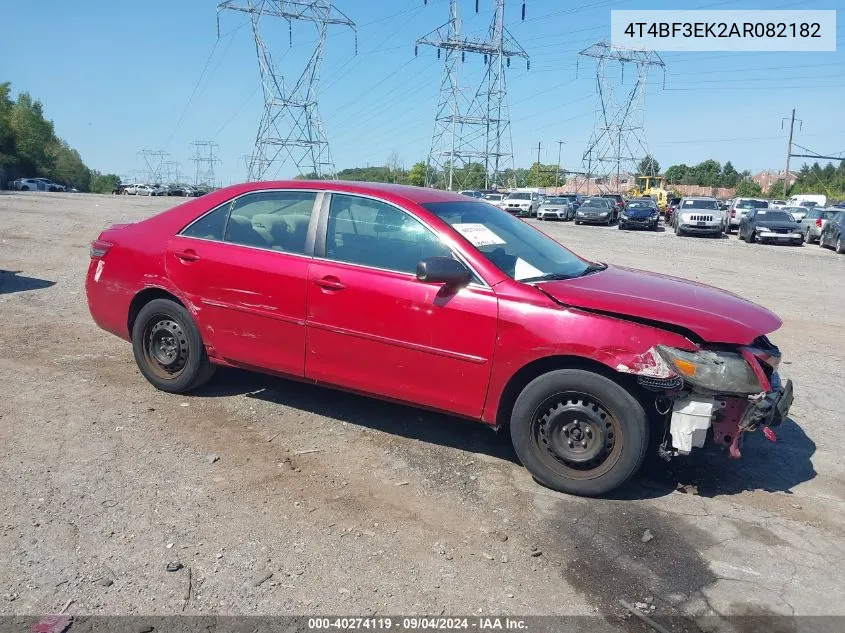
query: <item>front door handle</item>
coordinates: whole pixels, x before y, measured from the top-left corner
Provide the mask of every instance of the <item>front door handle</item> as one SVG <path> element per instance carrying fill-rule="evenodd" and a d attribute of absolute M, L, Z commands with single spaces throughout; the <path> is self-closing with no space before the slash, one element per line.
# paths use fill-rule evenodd
<path fill-rule="evenodd" d="M 327 276 L 322 278 L 314 280 L 314 283 L 322 288 L 330 290 L 342 290 L 347 287 L 336 277 L 332 276 Z"/>
<path fill-rule="evenodd" d="M 175 253 L 176 257 L 183 261 L 188 262 L 193 262 L 199 260 L 200 256 L 192 249 L 186 249 L 186 250 Z"/>

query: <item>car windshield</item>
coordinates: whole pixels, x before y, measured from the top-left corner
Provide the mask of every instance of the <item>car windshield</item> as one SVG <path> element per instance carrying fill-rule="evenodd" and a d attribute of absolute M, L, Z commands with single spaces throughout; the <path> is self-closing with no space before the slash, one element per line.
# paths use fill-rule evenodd
<path fill-rule="evenodd" d="M 609 200 L 602 198 L 587 198 L 583 203 L 580 208 L 591 207 L 606 209 L 609 208 L 610 204 L 611 204 Z"/>
<path fill-rule="evenodd" d="M 487 200 L 491 200 L 498 201 L 502 199 L 504 197 L 500 194 L 489 194 L 485 196 L 486 201 Z"/>
<path fill-rule="evenodd" d="M 736 206 L 739 208 L 749 209 L 756 208 L 768 208 L 768 202 L 759 200 L 742 200 L 737 202 Z"/>
<path fill-rule="evenodd" d="M 796 213 L 802 213 L 806 214 L 808 211 L 808 209 L 801 207 L 785 207 L 783 210 L 789 213 L 795 214 Z"/>
<path fill-rule="evenodd" d="M 523 200 L 530 200 L 531 198 L 531 194 L 529 193 L 513 193 L 508 196 L 508 199 Z"/>
<path fill-rule="evenodd" d="M 652 201 L 648 201 L 632 200 L 627 205 L 629 209 L 633 209 L 652 208 L 654 207 L 654 203 Z"/>
<path fill-rule="evenodd" d="M 544 203 L 547 204 L 555 204 L 555 205 L 568 203 L 568 199 L 561 197 L 550 197 L 545 199 Z"/>
<path fill-rule="evenodd" d="M 719 208 L 718 201 L 714 200 L 698 199 L 687 199 L 682 202 L 682 207 L 684 210 L 691 209 L 718 210 Z"/>
<path fill-rule="evenodd" d="M 763 211 L 758 211 L 755 217 L 757 220 L 768 221 L 792 221 L 793 219 L 790 214 L 782 211 L 774 211 L 767 210 Z"/>
<path fill-rule="evenodd" d="M 583 260 L 543 233 L 509 214 L 486 202 L 441 202 L 425 203 L 421 205 L 450 225 L 471 243 L 492 263 L 510 277 L 519 281 L 541 281 L 579 277 L 605 268 Z"/>

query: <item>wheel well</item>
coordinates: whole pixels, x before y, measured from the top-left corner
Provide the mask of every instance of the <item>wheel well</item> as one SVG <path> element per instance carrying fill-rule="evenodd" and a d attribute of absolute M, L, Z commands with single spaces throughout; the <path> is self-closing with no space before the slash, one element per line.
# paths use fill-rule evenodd
<path fill-rule="evenodd" d="M 128 326 L 128 334 L 131 341 L 134 323 L 143 306 L 155 299 L 168 299 L 185 307 L 183 303 L 173 294 L 165 290 L 158 288 L 148 288 L 135 295 L 130 304 L 127 326 Z"/>
<path fill-rule="evenodd" d="M 593 372 L 604 376 L 618 383 L 630 391 L 635 398 L 641 399 L 642 390 L 630 375 L 618 373 L 602 363 L 581 356 L 552 356 L 535 360 L 518 370 L 510 379 L 504 389 L 498 405 L 496 424 L 497 428 L 506 426 L 510 421 L 511 414 L 517 398 L 524 388 L 533 380 L 543 374 L 562 369 L 580 369 Z"/>

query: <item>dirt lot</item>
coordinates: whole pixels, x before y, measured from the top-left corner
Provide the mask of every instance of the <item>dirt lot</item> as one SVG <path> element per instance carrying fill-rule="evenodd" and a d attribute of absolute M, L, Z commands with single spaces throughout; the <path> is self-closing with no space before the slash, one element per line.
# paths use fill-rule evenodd
<path fill-rule="evenodd" d="M 540 225 L 559 240 L 592 259 L 666 272 L 720 286 L 755 300 L 779 313 L 785 323 L 773 338 L 785 354 L 784 374 L 796 381 L 797 398 L 775 445 L 758 435 L 748 438 L 741 463 L 704 453 L 650 469 L 612 499 L 586 500 L 554 493 L 537 485 L 517 462 L 505 435 L 453 418 L 246 372 L 222 371 L 202 392 L 185 398 L 157 392 L 138 374 L 129 345 L 96 328 L 87 313 L 83 285 L 90 241 L 109 223 L 146 217 L 177 202 L 169 199 L 53 194 L 0 194 L 0 561 L 0 613 L 54 612 L 73 599 L 68 611 L 75 614 L 280 613 L 396 614 L 409 613 L 620 614 L 619 600 L 654 604 L 653 614 L 844 614 L 845 546 L 845 464 L 840 446 L 845 404 L 845 258 L 818 247 L 749 246 L 735 239 L 679 238 L 670 232 L 638 233 L 560 223 Z M 183 568 L 166 572 L 171 561 Z"/>

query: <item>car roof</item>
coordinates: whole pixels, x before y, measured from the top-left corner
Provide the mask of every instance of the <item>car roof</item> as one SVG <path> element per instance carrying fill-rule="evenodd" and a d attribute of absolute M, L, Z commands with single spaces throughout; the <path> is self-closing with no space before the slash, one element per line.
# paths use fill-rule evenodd
<path fill-rule="evenodd" d="M 684 196 L 684 197 L 680 199 L 691 200 L 707 200 L 718 201 L 716 198 L 708 196 Z"/>
<path fill-rule="evenodd" d="M 384 183 L 332 180 L 284 180 L 280 181 L 268 181 L 250 182 L 233 185 L 220 190 L 231 196 L 236 196 L 255 191 L 270 189 L 304 189 L 397 198 L 416 203 L 441 202 L 467 202 L 467 197 L 459 193 L 435 189 L 388 183 Z"/>

